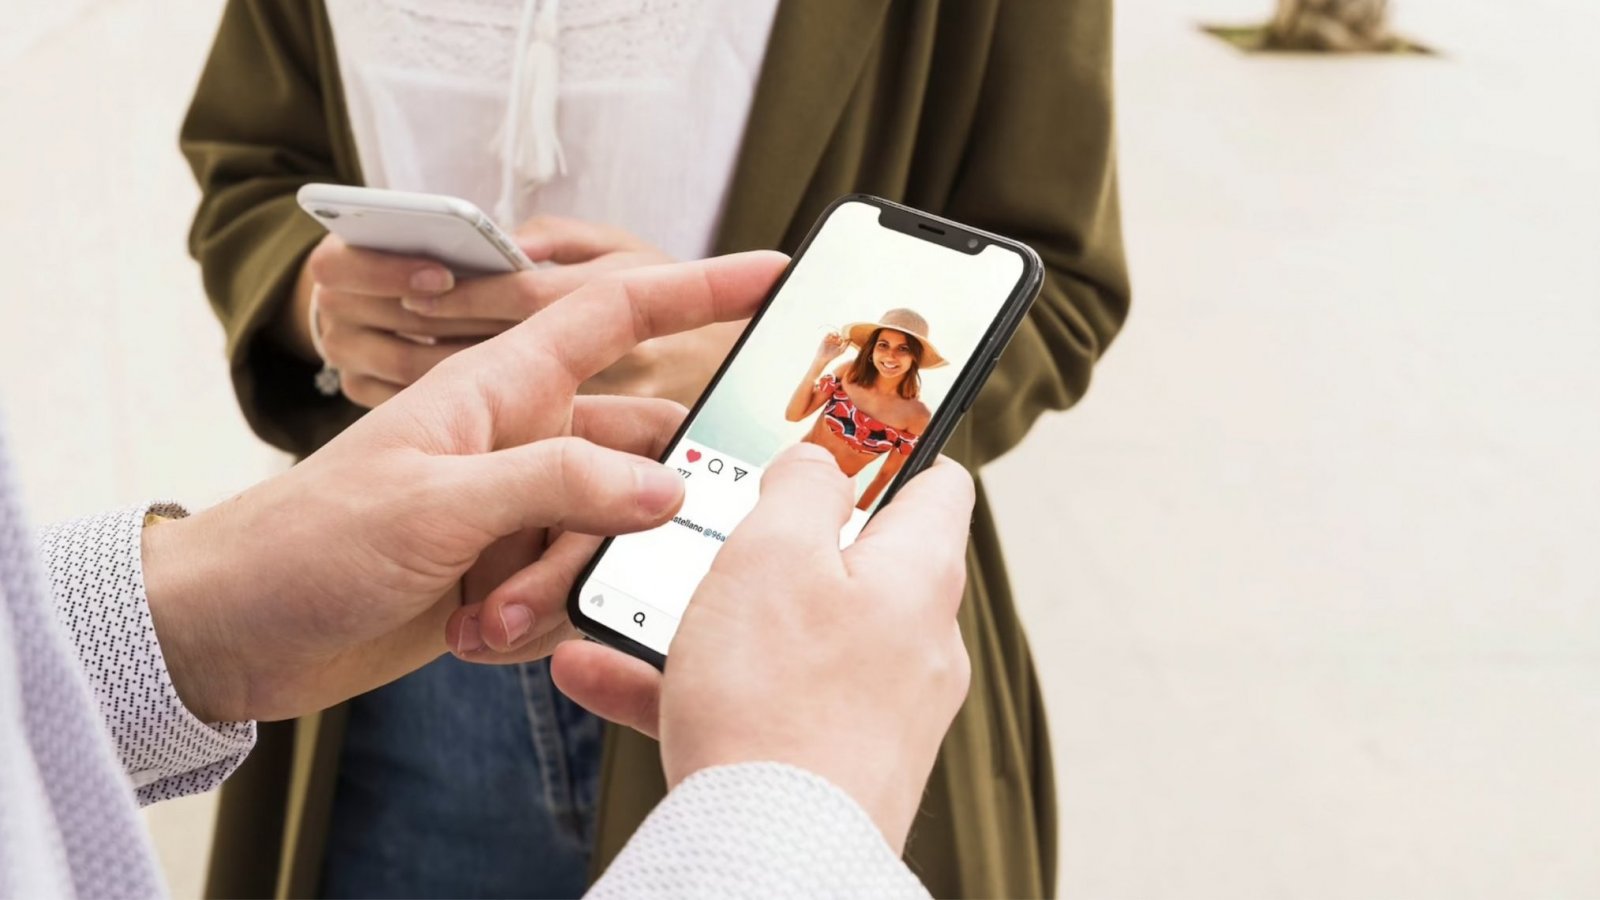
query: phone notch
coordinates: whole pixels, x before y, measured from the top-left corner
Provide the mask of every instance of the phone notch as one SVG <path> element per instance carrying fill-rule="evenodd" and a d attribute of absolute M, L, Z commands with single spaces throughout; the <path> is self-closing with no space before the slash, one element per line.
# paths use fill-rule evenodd
<path fill-rule="evenodd" d="M 912 210 L 895 207 L 881 207 L 879 217 L 879 226 L 970 255 L 977 255 L 987 244 L 986 240 L 952 222 Z"/>

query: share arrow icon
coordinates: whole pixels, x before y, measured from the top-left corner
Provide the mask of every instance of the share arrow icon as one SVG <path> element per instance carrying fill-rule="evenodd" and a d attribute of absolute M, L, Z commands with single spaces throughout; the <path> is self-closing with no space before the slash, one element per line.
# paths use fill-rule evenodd
<path fill-rule="evenodd" d="M 735 466 L 733 467 L 734 475 L 734 479 L 736 482 L 749 473 L 748 471 L 739 467 Z"/>

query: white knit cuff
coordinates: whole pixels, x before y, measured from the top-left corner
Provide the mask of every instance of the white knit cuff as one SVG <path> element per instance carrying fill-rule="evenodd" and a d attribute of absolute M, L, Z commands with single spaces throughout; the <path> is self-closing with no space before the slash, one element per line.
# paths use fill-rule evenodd
<path fill-rule="evenodd" d="M 120 758 L 142 805 L 212 789 L 238 767 L 255 743 L 255 722 L 205 724 L 195 717 L 181 701 L 167 669 L 148 604 L 142 567 L 142 532 L 147 512 L 177 519 L 188 514 L 180 505 L 150 503 L 62 523 L 46 530 L 41 537 L 41 551 L 51 578 L 58 620 L 68 632 Z"/>
<path fill-rule="evenodd" d="M 928 897 L 926 890 L 891 849 L 875 823 L 851 797 L 830 782 L 806 770 L 778 763 L 760 762 L 707 768 L 682 781 L 654 810 L 591 891 L 590 897 L 755 897 L 772 898 L 863 897 Z"/>

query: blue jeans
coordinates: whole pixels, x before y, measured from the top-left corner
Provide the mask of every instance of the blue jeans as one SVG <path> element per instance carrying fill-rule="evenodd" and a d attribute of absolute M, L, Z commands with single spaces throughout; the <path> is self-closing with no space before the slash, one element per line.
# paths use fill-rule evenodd
<path fill-rule="evenodd" d="M 506 666 L 474 666 L 446 656 L 413 674 L 352 701 L 335 794 L 321 890 L 324 897 L 576 897 L 586 888 L 599 774 L 601 725 L 554 688 L 546 662 Z"/>

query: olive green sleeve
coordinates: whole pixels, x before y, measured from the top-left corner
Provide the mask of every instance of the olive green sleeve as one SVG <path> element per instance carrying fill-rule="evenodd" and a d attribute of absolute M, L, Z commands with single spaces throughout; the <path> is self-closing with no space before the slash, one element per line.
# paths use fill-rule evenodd
<path fill-rule="evenodd" d="M 312 384 L 317 367 L 279 345 L 265 328 L 291 301 L 302 262 L 325 232 L 295 204 L 296 189 L 309 182 L 359 183 L 359 172 L 351 149 L 329 34 L 321 5 L 303 0 L 229 0 L 180 135 L 180 146 L 198 181 L 202 196 L 189 238 L 190 252 L 199 263 L 208 298 L 227 335 L 226 350 L 239 403 L 251 427 L 267 442 L 301 456 L 309 453 L 356 417 L 358 411 L 342 398 L 324 398 Z"/>
<path fill-rule="evenodd" d="M 968 415 L 970 465 L 983 465 L 1016 445 L 1043 411 L 1069 408 L 1086 393 L 1093 366 L 1122 325 L 1129 309 L 1130 289 L 1123 250 L 1114 156 L 1110 0 L 1009 0 L 998 5 L 993 44 L 977 110 L 948 211 L 952 218 L 1024 241 L 1039 252 L 1047 273 L 1037 302 Z"/>

